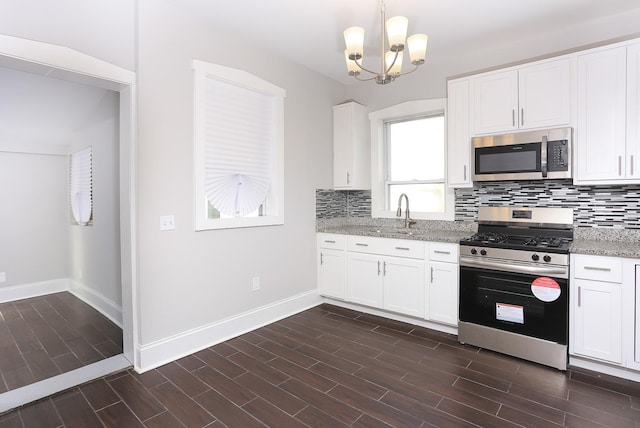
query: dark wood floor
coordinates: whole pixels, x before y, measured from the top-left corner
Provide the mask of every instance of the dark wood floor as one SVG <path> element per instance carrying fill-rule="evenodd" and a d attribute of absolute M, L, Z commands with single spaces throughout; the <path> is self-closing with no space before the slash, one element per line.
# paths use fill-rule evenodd
<path fill-rule="evenodd" d="M 63 292 L 11 302 L 0 303 L 0 393 L 55 376 L 115 355 L 122 354 L 122 330 L 97 311 L 70 293 Z"/>
<path fill-rule="evenodd" d="M 140 375 L 127 371 L 101 379 L 1 416 L 0 427 L 223 427 L 348 427 L 424 427 L 428 426 L 461 427 L 565 426 L 578 427 L 640 427 L 640 384 L 573 370 L 563 372 L 457 343 L 453 336 L 327 305 L 322 305 Z"/>

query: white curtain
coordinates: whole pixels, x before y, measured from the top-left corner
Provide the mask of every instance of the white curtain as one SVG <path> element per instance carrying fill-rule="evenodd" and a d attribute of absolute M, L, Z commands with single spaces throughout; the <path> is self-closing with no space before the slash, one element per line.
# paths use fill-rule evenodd
<path fill-rule="evenodd" d="M 236 217 L 247 215 L 257 210 L 265 201 L 271 187 L 273 156 L 271 152 L 276 136 L 276 97 L 212 78 L 206 77 L 205 125 L 205 190 L 208 200 L 217 210 L 226 215 Z"/>
<path fill-rule="evenodd" d="M 89 147 L 72 154 L 70 158 L 70 201 L 73 218 L 76 224 L 85 225 L 91 220 L 92 207 L 92 148 Z"/>

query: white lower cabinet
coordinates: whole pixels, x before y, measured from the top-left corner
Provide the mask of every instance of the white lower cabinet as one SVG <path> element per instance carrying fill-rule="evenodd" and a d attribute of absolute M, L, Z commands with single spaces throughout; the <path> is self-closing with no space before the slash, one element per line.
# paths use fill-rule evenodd
<path fill-rule="evenodd" d="M 320 233 L 318 239 L 319 264 L 318 271 L 318 288 L 321 295 L 353 303 L 456 327 L 458 318 L 458 245 L 454 244 L 358 236 L 336 235 Z"/>
<path fill-rule="evenodd" d="M 346 299 L 346 238 L 344 235 L 322 234 L 318 234 L 318 285 L 319 293 L 325 296 L 343 300 Z"/>
<path fill-rule="evenodd" d="M 407 259 L 392 257 L 383 259 L 382 275 L 383 273 L 383 308 L 387 310 L 404 314 L 416 317 L 424 317 L 424 262 L 420 260 Z"/>
<path fill-rule="evenodd" d="M 348 300 L 355 303 L 418 317 L 424 317 L 424 243 L 416 241 L 400 240 L 354 236 L 349 236 L 347 240 L 348 253 L 347 258 L 347 278 Z"/>
<path fill-rule="evenodd" d="M 640 362 L 638 356 L 640 337 L 638 318 L 636 314 L 640 309 L 640 298 L 638 294 L 640 287 L 640 260 L 615 257 L 608 257 L 574 254 L 571 258 L 572 272 L 570 282 L 571 286 L 570 301 L 570 346 L 571 364 L 635 380 L 640 380 Z"/>
<path fill-rule="evenodd" d="M 580 279 L 574 279 L 572 287 L 577 294 L 574 310 L 573 341 L 573 353 L 617 364 L 622 364 L 622 322 L 621 311 L 622 307 L 621 284 L 603 282 Z"/>
<path fill-rule="evenodd" d="M 457 326 L 458 320 L 458 281 L 459 271 L 458 264 L 438 262 L 429 262 L 429 276 L 427 298 L 425 318 L 434 321 Z"/>
<path fill-rule="evenodd" d="M 458 248 L 458 244 L 434 243 L 430 243 L 428 253 L 429 260 L 427 264 L 427 283 L 425 295 L 425 319 L 455 326 L 457 326 L 458 320 L 458 285 L 459 279 Z"/>
<path fill-rule="evenodd" d="M 382 308 L 383 304 L 383 295 L 382 268 L 380 258 L 376 255 L 350 252 L 347 257 L 347 270 L 348 300 L 351 302 L 373 307 L 378 308 Z"/>

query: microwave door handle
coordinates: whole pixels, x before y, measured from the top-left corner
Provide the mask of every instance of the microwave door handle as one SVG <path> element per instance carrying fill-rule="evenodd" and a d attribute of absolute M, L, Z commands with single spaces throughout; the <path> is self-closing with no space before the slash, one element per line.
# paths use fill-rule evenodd
<path fill-rule="evenodd" d="M 542 136 L 541 147 L 541 173 L 543 178 L 546 178 L 548 176 L 547 161 L 547 152 L 548 140 L 547 136 Z"/>

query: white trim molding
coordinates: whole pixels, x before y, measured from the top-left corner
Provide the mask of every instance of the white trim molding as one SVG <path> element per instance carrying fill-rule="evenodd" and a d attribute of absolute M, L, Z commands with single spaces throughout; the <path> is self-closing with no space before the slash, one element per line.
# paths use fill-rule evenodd
<path fill-rule="evenodd" d="M 321 304 L 323 300 L 315 289 L 310 291 L 257 308 L 192 330 L 145 345 L 140 346 L 137 351 L 136 366 L 136 371 L 142 373 L 206 348 L 238 336 Z"/>
<path fill-rule="evenodd" d="M 0 303 L 8 302 L 41 296 L 60 292 L 69 291 L 69 278 L 60 278 L 56 279 L 24 284 L 13 286 L 0 288 Z"/>
<path fill-rule="evenodd" d="M 122 328 L 122 306 L 114 302 L 100 293 L 80 282 L 70 279 L 69 282 L 69 292 L 95 309 L 114 323 L 119 327 Z"/>

